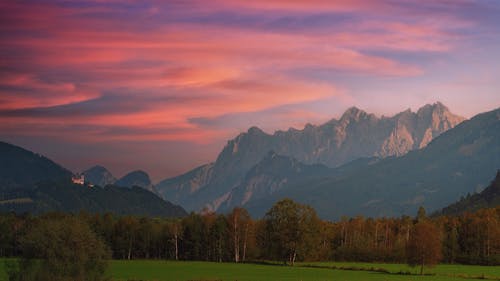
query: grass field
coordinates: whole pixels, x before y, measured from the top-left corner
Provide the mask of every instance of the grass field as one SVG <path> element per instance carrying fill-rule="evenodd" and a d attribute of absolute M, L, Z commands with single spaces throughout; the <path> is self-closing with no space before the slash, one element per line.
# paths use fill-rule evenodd
<path fill-rule="evenodd" d="M 444 264 L 431 268 L 425 268 L 424 273 L 440 276 L 465 277 L 478 277 L 496 280 L 500 280 L 500 266 L 487 266 L 465 265 L 455 265 Z M 367 270 L 380 268 L 388 271 L 392 274 L 395 274 L 403 272 L 417 275 L 421 269 L 418 266 L 413 268 L 405 264 L 395 264 L 373 263 L 336 262 L 316 262 L 314 263 L 299 263 L 300 266 L 308 266 L 332 268 L 342 268 L 346 269 L 351 268 Z"/>
<path fill-rule="evenodd" d="M 114 280 L 120 281 L 133 280 L 164 281 L 171 280 L 205 280 L 272 281 L 280 280 L 287 281 L 320 281 L 324 280 L 341 281 L 347 280 L 360 281 L 425 280 L 431 281 L 474 280 L 473 278 L 463 278 L 467 276 L 475 276 L 479 277 L 483 275 L 492 280 L 500 280 L 500 267 L 467 266 L 459 265 L 441 265 L 430 271 L 437 275 L 429 276 L 399 275 L 397 272 L 411 270 L 407 266 L 396 264 L 343 263 L 315 263 L 306 265 L 331 267 L 358 268 L 362 269 L 383 268 L 391 273 L 383 273 L 368 271 L 362 271 L 321 268 L 311 268 L 299 266 L 289 267 L 274 265 L 242 264 L 198 262 L 183 262 L 139 260 L 137 261 L 110 261 L 109 275 Z M 0 281 L 7 281 L 5 272 L 3 259 L 0 263 Z"/>

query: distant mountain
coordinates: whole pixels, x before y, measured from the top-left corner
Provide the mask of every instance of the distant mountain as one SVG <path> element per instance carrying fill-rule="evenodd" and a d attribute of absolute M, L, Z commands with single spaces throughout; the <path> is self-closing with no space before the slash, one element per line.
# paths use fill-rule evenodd
<path fill-rule="evenodd" d="M 482 208 L 492 208 L 500 206 L 500 170 L 498 170 L 495 178 L 488 187 L 479 193 L 474 194 L 463 197 L 457 202 L 450 205 L 442 209 L 438 214 L 449 215 L 458 215 L 466 211 L 471 212 L 478 210 Z"/>
<path fill-rule="evenodd" d="M 131 188 L 135 186 L 143 188 L 156 194 L 159 194 L 152 182 L 148 174 L 141 170 L 132 171 L 121 178 L 117 180 L 104 166 L 97 165 L 83 172 L 85 176 L 85 180 L 91 183 L 102 187 L 113 184 L 117 186 L 126 187 Z"/>
<path fill-rule="evenodd" d="M 4 142 L 0 142 L 0 191 L 3 190 L 25 186 L 44 180 L 53 180 L 70 179 L 72 174 L 71 172 L 47 158 L 43 156 L 24 149 L 20 147 Z"/>
<path fill-rule="evenodd" d="M 78 212 L 82 210 L 101 213 L 109 212 L 121 215 L 140 215 L 170 217 L 182 216 L 187 215 L 183 208 L 163 200 L 156 195 L 142 188 L 135 187 L 131 188 L 123 188 L 109 185 L 104 188 L 91 188 L 81 185 L 76 185 L 71 182 L 72 173 L 51 160 L 40 155 L 8 143 L 0 142 L 0 212 L 14 212 L 21 213 L 28 212 L 36 214 L 51 211 Z M 147 179 L 139 182 L 151 182 L 146 174 Z M 103 169 L 90 169 L 95 172 Z"/>
<path fill-rule="evenodd" d="M 3 194 L 3 200 L 0 201 L 0 212 L 9 212 L 38 214 L 51 211 L 56 211 L 77 213 L 81 211 L 86 211 L 92 213 L 112 213 L 118 215 L 130 215 L 160 217 L 182 217 L 188 215 L 182 207 L 181 207 L 165 201 L 147 190 L 137 187 L 129 188 L 118 187 L 110 185 L 102 188 L 91 188 L 66 182 L 54 182 L 50 181 L 38 183 L 33 189 L 14 192 Z"/>
<path fill-rule="evenodd" d="M 136 170 L 129 173 L 115 182 L 115 185 L 125 187 L 131 188 L 135 186 L 143 188 L 147 190 L 156 194 L 158 194 L 158 192 L 152 182 L 149 176 L 146 172 L 140 170 Z"/>
<path fill-rule="evenodd" d="M 199 210 L 204 207 L 216 208 L 233 189 L 241 185 L 250 169 L 264 158 L 269 151 L 274 151 L 279 155 L 292 157 L 305 164 L 321 164 L 331 167 L 336 167 L 359 158 L 368 157 L 383 157 L 403 155 L 409 151 L 425 147 L 432 139 L 463 121 L 465 119 L 453 114 L 441 103 L 423 106 L 415 113 L 408 110 L 391 117 L 377 117 L 354 107 L 347 110 L 339 120 L 334 119 L 320 126 L 308 125 L 302 130 L 290 129 L 286 131 L 278 131 L 271 135 L 267 134 L 258 128 L 253 127 L 228 142 L 214 163 L 197 169 L 175 178 L 162 181 L 156 187 L 164 197 L 182 205 L 189 210 Z"/>
<path fill-rule="evenodd" d="M 354 216 L 359 214 L 367 216 L 399 216 L 403 214 L 414 215 L 420 205 L 431 211 L 439 209 L 457 200 L 468 193 L 485 188 L 500 166 L 500 109 L 477 115 L 436 138 L 423 149 L 412 151 L 402 157 L 388 157 L 370 165 L 356 165 L 351 169 L 341 168 L 345 171 L 333 173 L 326 178 L 311 179 L 305 184 L 290 183 L 263 200 L 257 200 L 246 203 L 246 208 L 255 216 L 261 215 L 278 199 L 288 197 L 314 207 L 323 218 L 336 219 L 343 215 Z"/>
<path fill-rule="evenodd" d="M 97 185 L 103 187 L 110 184 L 114 184 L 117 180 L 105 167 L 99 165 L 95 165 L 97 166 L 92 167 L 85 171 L 83 173 L 85 177 L 85 180 L 95 185 Z"/>

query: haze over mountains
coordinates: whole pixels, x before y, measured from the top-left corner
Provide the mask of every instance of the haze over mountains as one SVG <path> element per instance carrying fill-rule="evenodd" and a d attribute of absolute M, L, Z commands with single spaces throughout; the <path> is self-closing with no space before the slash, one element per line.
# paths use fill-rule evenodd
<path fill-rule="evenodd" d="M 353 107 L 347 110 L 338 120 L 334 119 L 320 126 L 306 125 L 303 130 L 291 129 L 287 131 L 277 131 L 273 135 L 267 134 L 258 128 L 253 127 L 228 142 L 214 163 L 208 164 L 178 177 L 164 180 L 157 184 L 157 189 L 165 198 L 169 198 L 182 205 L 189 210 L 198 210 L 206 206 L 216 211 L 230 196 L 231 191 L 243 182 L 248 171 L 262 160 L 269 151 L 273 151 L 277 154 L 291 157 L 305 164 L 323 164 L 330 167 L 336 167 L 350 161 L 364 157 L 382 157 L 403 155 L 411 150 L 424 147 L 435 137 L 460 123 L 464 118 L 453 114 L 442 104 L 438 102 L 432 105 L 427 105 L 414 112 L 407 110 L 392 117 L 378 117 Z"/>
<path fill-rule="evenodd" d="M 407 110 L 392 117 L 378 117 L 353 107 L 349 109 L 339 118 L 318 126 L 307 124 L 303 130 L 278 131 L 271 135 L 255 127 L 229 141 L 215 161 L 173 178 L 165 179 L 154 186 L 146 172 L 137 169 L 117 180 L 105 167 L 95 166 L 83 172 L 87 181 L 97 185 L 97 194 L 79 188 L 61 191 L 59 181 L 67 181 L 72 173 L 47 158 L 5 143 L 0 144 L 0 152 L 10 160 L 0 161 L 0 181 L 2 193 L 0 208 L 22 205 L 25 210 L 39 210 L 61 209 L 66 210 L 89 209 L 100 212 L 107 210 L 115 203 L 114 211 L 120 213 L 137 212 L 143 214 L 186 214 L 168 202 L 178 204 L 190 211 L 200 211 L 207 208 L 219 212 L 227 212 L 237 206 L 245 207 L 254 217 L 260 217 L 277 201 L 286 197 L 313 206 L 323 219 L 337 219 L 343 215 L 388 216 L 413 215 L 420 205 L 431 211 L 438 210 L 467 194 L 480 191 L 488 185 L 500 166 L 500 109 L 478 115 L 468 120 L 452 113 L 441 103 L 425 106 L 414 112 Z M 68 197 L 74 206 L 63 203 Z M 44 184 L 46 180 L 55 181 L 55 184 Z"/>

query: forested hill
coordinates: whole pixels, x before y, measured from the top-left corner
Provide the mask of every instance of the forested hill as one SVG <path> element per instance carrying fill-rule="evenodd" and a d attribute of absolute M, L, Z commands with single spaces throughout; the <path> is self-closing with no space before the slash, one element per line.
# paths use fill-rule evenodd
<path fill-rule="evenodd" d="M 18 190 L 9 194 L 3 193 L 4 200 L 0 201 L 0 212 L 8 212 L 38 214 L 54 211 L 77 213 L 83 211 L 94 213 L 112 213 L 118 215 L 131 215 L 157 217 L 182 217 L 188 215 L 183 208 L 163 200 L 154 194 L 140 187 L 125 188 L 109 185 L 103 188 L 91 188 L 66 182 L 49 182 L 40 182 L 32 189 Z"/>
<path fill-rule="evenodd" d="M 495 178 L 488 187 L 481 192 L 476 194 L 470 195 L 466 197 L 461 198 L 461 200 L 442 209 L 440 213 L 444 215 L 458 215 L 466 211 L 470 212 L 478 210 L 484 208 L 492 208 L 500 205 L 500 170 L 498 170 Z"/>
<path fill-rule="evenodd" d="M 70 212 L 74 213 L 82 211 L 94 213 L 111 213 L 119 215 L 132 215 L 162 217 L 180 217 L 188 215 L 182 207 L 175 205 L 140 187 L 125 188 L 109 185 L 105 187 L 92 187 L 73 184 L 71 180 L 72 173 L 48 158 L 16 146 L 0 141 L 0 212 L 9 212 L 38 214 L 53 211 Z"/>
<path fill-rule="evenodd" d="M 22 186 L 30 185 L 37 182 L 45 180 L 52 180 L 71 179 L 71 172 L 49 159 L 43 156 L 14 145 L 0 141 L 0 190 L 15 188 Z"/>

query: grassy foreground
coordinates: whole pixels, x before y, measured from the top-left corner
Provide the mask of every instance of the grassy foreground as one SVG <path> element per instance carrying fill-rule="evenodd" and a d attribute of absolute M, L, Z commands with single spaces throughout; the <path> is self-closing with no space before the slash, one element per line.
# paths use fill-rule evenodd
<path fill-rule="evenodd" d="M 135 261 L 110 261 L 109 275 L 115 281 L 140 280 L 156 281 L 179 280 L 209 280 L 270 281 L 280 280 L 287 281 L 320 281 L 324 280 L 343 281 L 362 281 L 421 280 L 435 281 L 460 280 L 474 280 L 473 276 L 479 277 L 484 276 L 492 280 L 500 280 L 500 267 L 471 266 L 455 265 L 441 265 L 430 271 L 437 275 L 429 276 L 399 275 L 395 273 L 409 271 L 416 271 L 404 265 L 392 264 L 348 263 L 314 263 L 306 265 L 318 266 L 368 269 L 373 268 L 384 268 L 391 273 L 320 268 L 313 268 L 297 266 L 293 267 L 287 267 L 275 265 L 241 264 L 200 262 L 185 262 L 137 260 Z M 0 281 L 7 281 L 4 265 L 4 260 L 0 260 Z"/>
<path fill-rule="evenodd" d="M 110 273 L 115 280 L 125 281 L 129 279 L 142 280 L 227 280 L 250 281 L 273 281 L 277 280 L 290 281 L 311 281 L 332 280 L 337 281 L 350 280 L 354 281 L 361 280 L 387 281 L 394 280 L 427 280 L 431 281 L 450 280 L 475 280 L 467 277 L 486 277 L 493 280 L 500 280 L 500 267 L 471 266 L 457 265 L 441 265 L 430 271 L 436 275 L 430 276 L 399 275 L 398 272 L 417 271 L 404 265 L 396 264 L 343 263 L 316 263 L 308 265 L 320 266 L 355 267 L 365 269 L 382 268 L 387 270 L 391 273 L 385 273 L 366 271 L 345 270 L 324 268 L 311 268 L 298 266 L 290 267 L 275 265 L 242 264 L 222 263 L 194 262 L 151 261 L 112 261 L 110 268 Z"/>

